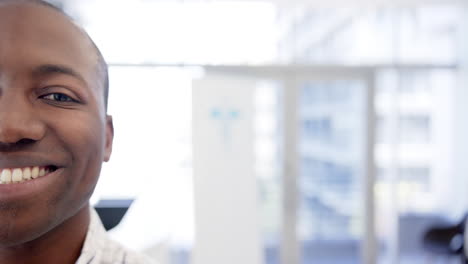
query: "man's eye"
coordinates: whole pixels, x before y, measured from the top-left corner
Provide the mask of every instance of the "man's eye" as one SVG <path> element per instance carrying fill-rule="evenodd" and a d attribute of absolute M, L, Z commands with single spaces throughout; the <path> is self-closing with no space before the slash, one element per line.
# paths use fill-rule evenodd
<path fill-rule="evenodd" d="M 77 101 L 70 97 L 64 94 L 60 93 L 52 93 L 44 96 L 41 98 L 53 101 L 62 102 L 77 102 Z"/>

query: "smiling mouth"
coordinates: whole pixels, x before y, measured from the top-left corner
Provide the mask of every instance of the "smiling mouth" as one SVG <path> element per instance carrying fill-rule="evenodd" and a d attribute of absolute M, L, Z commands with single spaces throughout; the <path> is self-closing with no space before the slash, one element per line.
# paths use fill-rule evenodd
<path fill-rule="evenodd" d="M 36 166 L 20 168 L 8 168 L 0 169 L 0 184 L 15 184 L 30 181 L 40 177 L 46 176 L 48 174 L 57 170 L 58 168 L 52 165 L 50 166 Z"/>

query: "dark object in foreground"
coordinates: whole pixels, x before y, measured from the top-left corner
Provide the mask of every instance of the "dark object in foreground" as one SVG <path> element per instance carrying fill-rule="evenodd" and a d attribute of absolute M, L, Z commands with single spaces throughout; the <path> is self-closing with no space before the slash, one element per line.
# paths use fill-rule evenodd
<path fill-rule="evenodd" d="M 133 202 L 133 199 L 121 199 L 117 200 L 101 200 L 94 206 L 106 230 L 107 231 L 113 228 L 119 224 L 123 217 L 126 213 L 128 209 Z"/>
<path fill-rule="evenodd" d="M 444 225 L 434 226 L 427 231 L 424 236 L 423 241 L 423 245 L 425 249 L 429 252 L 440 255 L 445 255 L 449 256 L 458 255 L 461 257 L 461 264 L 467 264 L 468 262 L 467 258 L 464 253 L 464 247 L 465 223 L 467 219 L 468 215 L 467 213 L 460 222 L 455 225 Z"/>

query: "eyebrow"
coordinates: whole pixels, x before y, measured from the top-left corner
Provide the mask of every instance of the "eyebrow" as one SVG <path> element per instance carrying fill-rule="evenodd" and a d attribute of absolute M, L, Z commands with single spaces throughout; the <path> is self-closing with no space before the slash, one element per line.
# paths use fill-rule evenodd
<path fill-rule="evenodd" d="M 86 84 L 86 82 L 83 76 L 76 71 L 69 67 L 68 66 L 51 64 L 45 64 L 37 67 L 33 70 L 33 75 L 36 76 L 44 76 L 57 74 L 61 74 L 70 76 L 80 80 L 81 81 Z"/>

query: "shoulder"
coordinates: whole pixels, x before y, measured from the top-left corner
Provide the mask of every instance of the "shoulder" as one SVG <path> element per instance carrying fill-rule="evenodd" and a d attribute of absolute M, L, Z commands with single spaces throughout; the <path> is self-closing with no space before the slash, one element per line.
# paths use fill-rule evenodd
<path fill-rule="evenodd" d="M 126 248 L 117 242 L 116 242 L 108 238 L 107 237 L 106 244 L 102 249 L 101 256 L 101 260 L 98 264 L 108 264 L 106 263 L 112 264 L 116 263 L 129 264 L 157 264 L 146 256 L 142 254 Z"/>
<path fill-rule="evenodd" d="M 126 248 L 117 242 L 110 239 L 105 230 L 96 212 L 92 208 L 90 222 L 86 238 L 84 242 L 81 254 L 76 264 L 113 264 L 117 263 L 128 264 L 158 264 L 154 261 L 153 261 L 144 255 Z"/>

